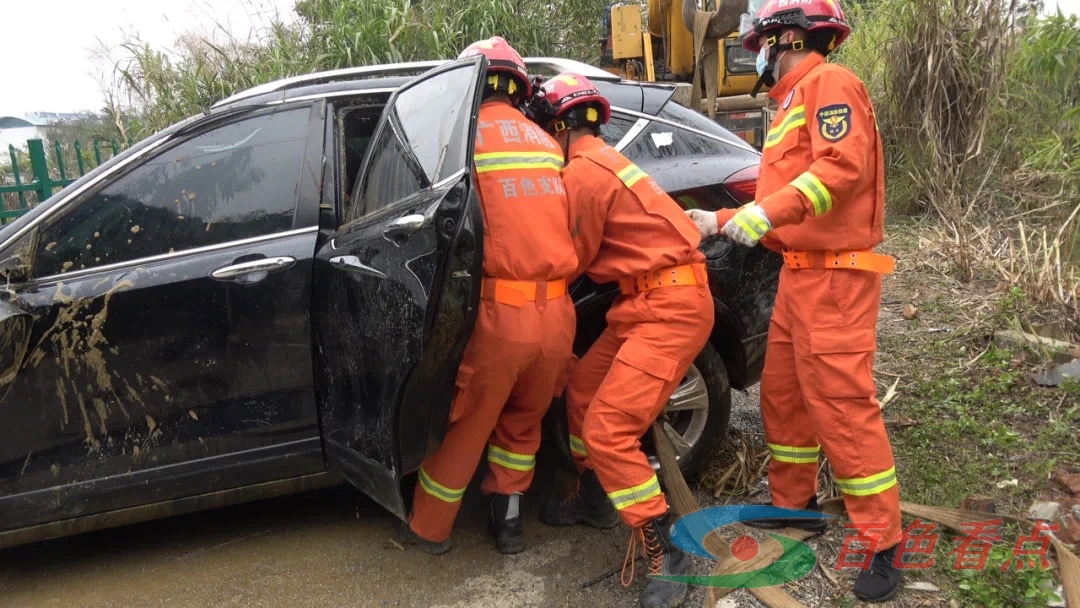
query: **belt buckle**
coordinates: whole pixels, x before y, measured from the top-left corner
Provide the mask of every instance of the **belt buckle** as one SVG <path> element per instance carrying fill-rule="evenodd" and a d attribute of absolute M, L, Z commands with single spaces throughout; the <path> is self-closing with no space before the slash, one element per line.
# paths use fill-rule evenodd
<path fill-rule="evenodd" d="M 647 275 L 649 278 L 649 282 L 648 286 L 650 290 L 659 288 L 663 286 L 663 282 L 662 271 L 650 271 Z"/>
<path fill-rule="evenodd" d="M 639 294 L 644 292 L 647 290 L 648 284 L 647 273 L 635 277 L 634 282 L 634 293 Z"/>

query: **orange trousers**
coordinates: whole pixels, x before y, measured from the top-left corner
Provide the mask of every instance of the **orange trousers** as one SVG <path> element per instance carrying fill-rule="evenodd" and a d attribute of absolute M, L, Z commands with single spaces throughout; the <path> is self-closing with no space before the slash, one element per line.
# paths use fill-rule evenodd
<path fill-rule="evenodd" d="M 663 410 L 672 394 L 707 341 L 713 327 L 714 309 L 708 285 L 666 287 L 642 294 L 619 297 L 607 315 L 607 328 L 573 370 L 566 391 L 571 450 L 579 468 L 591 468 L 626 525 L 636 528 L 666 513 L 668 506 L 654 470 L 640 447 L 640 439 Z"/>
<path fill-rule="evenodd" d="M 536 453 L 541 441 L 541 420 L 566 381 L 567 362 L 572 355 L 572 343 L 576 327 L 576 313 L 571 297 L 564 295 L 556 299 L 524 303 L 519 307 L 487 300 L 482 301 L 477 320 L 458 372 L 456 393 L 445 438 L 438 451 L 421 462 L 409 525 L 417 535 L 430 541 L 441 542 L 449 538 L 466 488 L 486 447 L 490 466 L 482 485 L 484 494 L 508 494 L 526 491 L 533 479 Z"/>
<path fill-rule="evenodd" d="M 761 386 L 761 404 L 767 440 L 772 457 L 768 477 L 775 507 L 804 508 L 817 490 L 818 452 L 823 450 L 832 467 L 852 523 L 863 527 L 860 534 L 876 542 L 876 552 L 898 544 L 902 535 L 899 495 L 892 451 L 883 420 L 872 374 L 882 283 L 882 275 L 858 270 L 798 270 L 782 268 L 769 334 Z"/>

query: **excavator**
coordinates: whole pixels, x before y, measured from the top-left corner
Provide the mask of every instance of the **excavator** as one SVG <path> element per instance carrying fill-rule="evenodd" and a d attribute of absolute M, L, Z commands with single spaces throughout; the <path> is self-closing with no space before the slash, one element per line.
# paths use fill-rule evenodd
<path fill-rule="evenodd" d="M 617 0 L 608 4 L 604 20 L 606 37 L 599 67 L 623 78 L 640 81 L 690 83 L 681 99 L 687 106 L 704 113 L 760 150 L 773 113 L 764 92 L 755 97 L 749 95 L 757 80 L 754 55 L 742 48 L 738 38 L 739 16 L 760 4 L 760 0 L 716 0 L 711 10 L 706 9 L 702 0 L 649 0 L 621 2 Z"/>

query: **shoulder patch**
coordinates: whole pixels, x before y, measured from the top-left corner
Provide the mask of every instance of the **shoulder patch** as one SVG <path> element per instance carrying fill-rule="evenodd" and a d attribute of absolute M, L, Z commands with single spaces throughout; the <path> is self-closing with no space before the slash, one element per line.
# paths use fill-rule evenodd
<path fill-rule="evenodd" d="M 832 142 L 836 142 L 841 140 L 849 133 L 851 125 L 851 107 L 847 104 L 835 104 L 821 108 L 817 114 L 820 135 L 826 140 Z"/>

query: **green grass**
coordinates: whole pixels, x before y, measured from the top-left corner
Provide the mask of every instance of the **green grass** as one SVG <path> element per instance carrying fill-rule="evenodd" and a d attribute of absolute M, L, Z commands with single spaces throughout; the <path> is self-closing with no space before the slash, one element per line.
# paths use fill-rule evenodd
<path fill-rule="evenodd" d="M 897 413 L 918 423 L 893 435 L 894 448 L 901 463 L 904 499 L 925 504 L 956 506 L 969 494 L 1001 494 L 995 484 L 1014 477 L 1023 481 L 1016 491 L 1000 497 L 1017 507 L 1043 490 L 1042 482 L 1057 463 L 1080 466 L 1080 439 L 1075 429 L 1080 427 L 1079 395 L 1075 389 L 1049 389 L 1036 387 L 1027 379 L 1026 360 L 1007 350 L 992 347 L 969 368 L 948 364 L 965 359 L 974 348 L 959 351 L 963 341 L 939 341 L 924 344 L 914 360 L 919 361 L 910 371 L 913 376 L 895 407 Z M 884 339 L 883 350 L 897 339 Z"/>
<path fill-rule="evenodd" d="M 904 501 L 941 507 L 958 507 L 965 498 L 976 495 L 994 499 L 998 513 L 1021 518 L 1035 499 L 1057 499 L 1060 495 L 1047 479 L 1054 469 L 1080 470 L 1080 381 L 1057 388 L 1038 387 L 1029 378 L 1031 372 L 1046 364 L 1042 353 L 1024 349 L 1009 350 L 989 344 L 994 330 L 1025 327 L 1039 305 L 1015 285 L 1000 293 L 992 293 L 992 282 L 968 284 L 962 296 L 935 274 L 916 271 L 897 274 L 886 282 L 885 301 L 892 302 L 884 314 L 898 315 L 901 307 L 911 301 L 920 311 L 916 321 L 886 320 L 879 335 L 879 369 L 893 375 L 879 377 L 879 385 L 891 385 L 898 374 L 897 396 L 885 408 L 885 419 L 910 421 L 914 424 L 890 431 Z M 953 571 L 954 556 L 947 555 L 961 539 L 943 534 L 934 568 L 913 573 L 911 579 L 932 581 L 961 606 L 1044 606 L 1054 573 L 1033 570 L 1001 572 L 1000 567 L 1011 553 L 1018 530 L 1005 528 L 1003 542 L 995 548 L 985 573 Z M 896 218 L 888 223 L 889 249 L 904 260 L 910 259 L 927 222 Z M 928 332 L 928 328 L 952 327 L 951 333 Z M 1014 479 L 1018 484 L 999 487 L 997 483 Z"/>
<path fill-rule="evenodd" d="M 900 472 L 902 500 L 923 504 L 955 508 L 967 496 L 980 495 L 994 498 L 999 513 L 1021 516 L 1029 504 L 1049 489 L 1046 479 L 1053 468 L 1064 462 L 1075 470 L 1080 464 L 1080 442 L 1075 429 L 1080 427 L 1078 406 L 1080 391 L 1032 388 L 1010 351 L 991 348 L 970 370 L 924 369 L 896 408 L 899 414 L 916 420 L 918 425 L 891 435 Z M 919 579 L 931 579 L 962 606 L 998 607 L 1045 606 L 1055 574 L 1039 570 L 999 570 L 1009 557 L 1019 530 L 1003 527 L 1004 541 L 994 547 L 986 569 L 981 572 L 953 570 L 955 556 L 947 555 L 961 540 L 956 536 L 943 536 L 934 568 L 919 574 Z M 947 356 L 959 347 L 956 343 L 939 342 L 927 345 L 927 352 Z M 1018 486 L 998 488 L 997 482 L 1017 478 Z"/>

